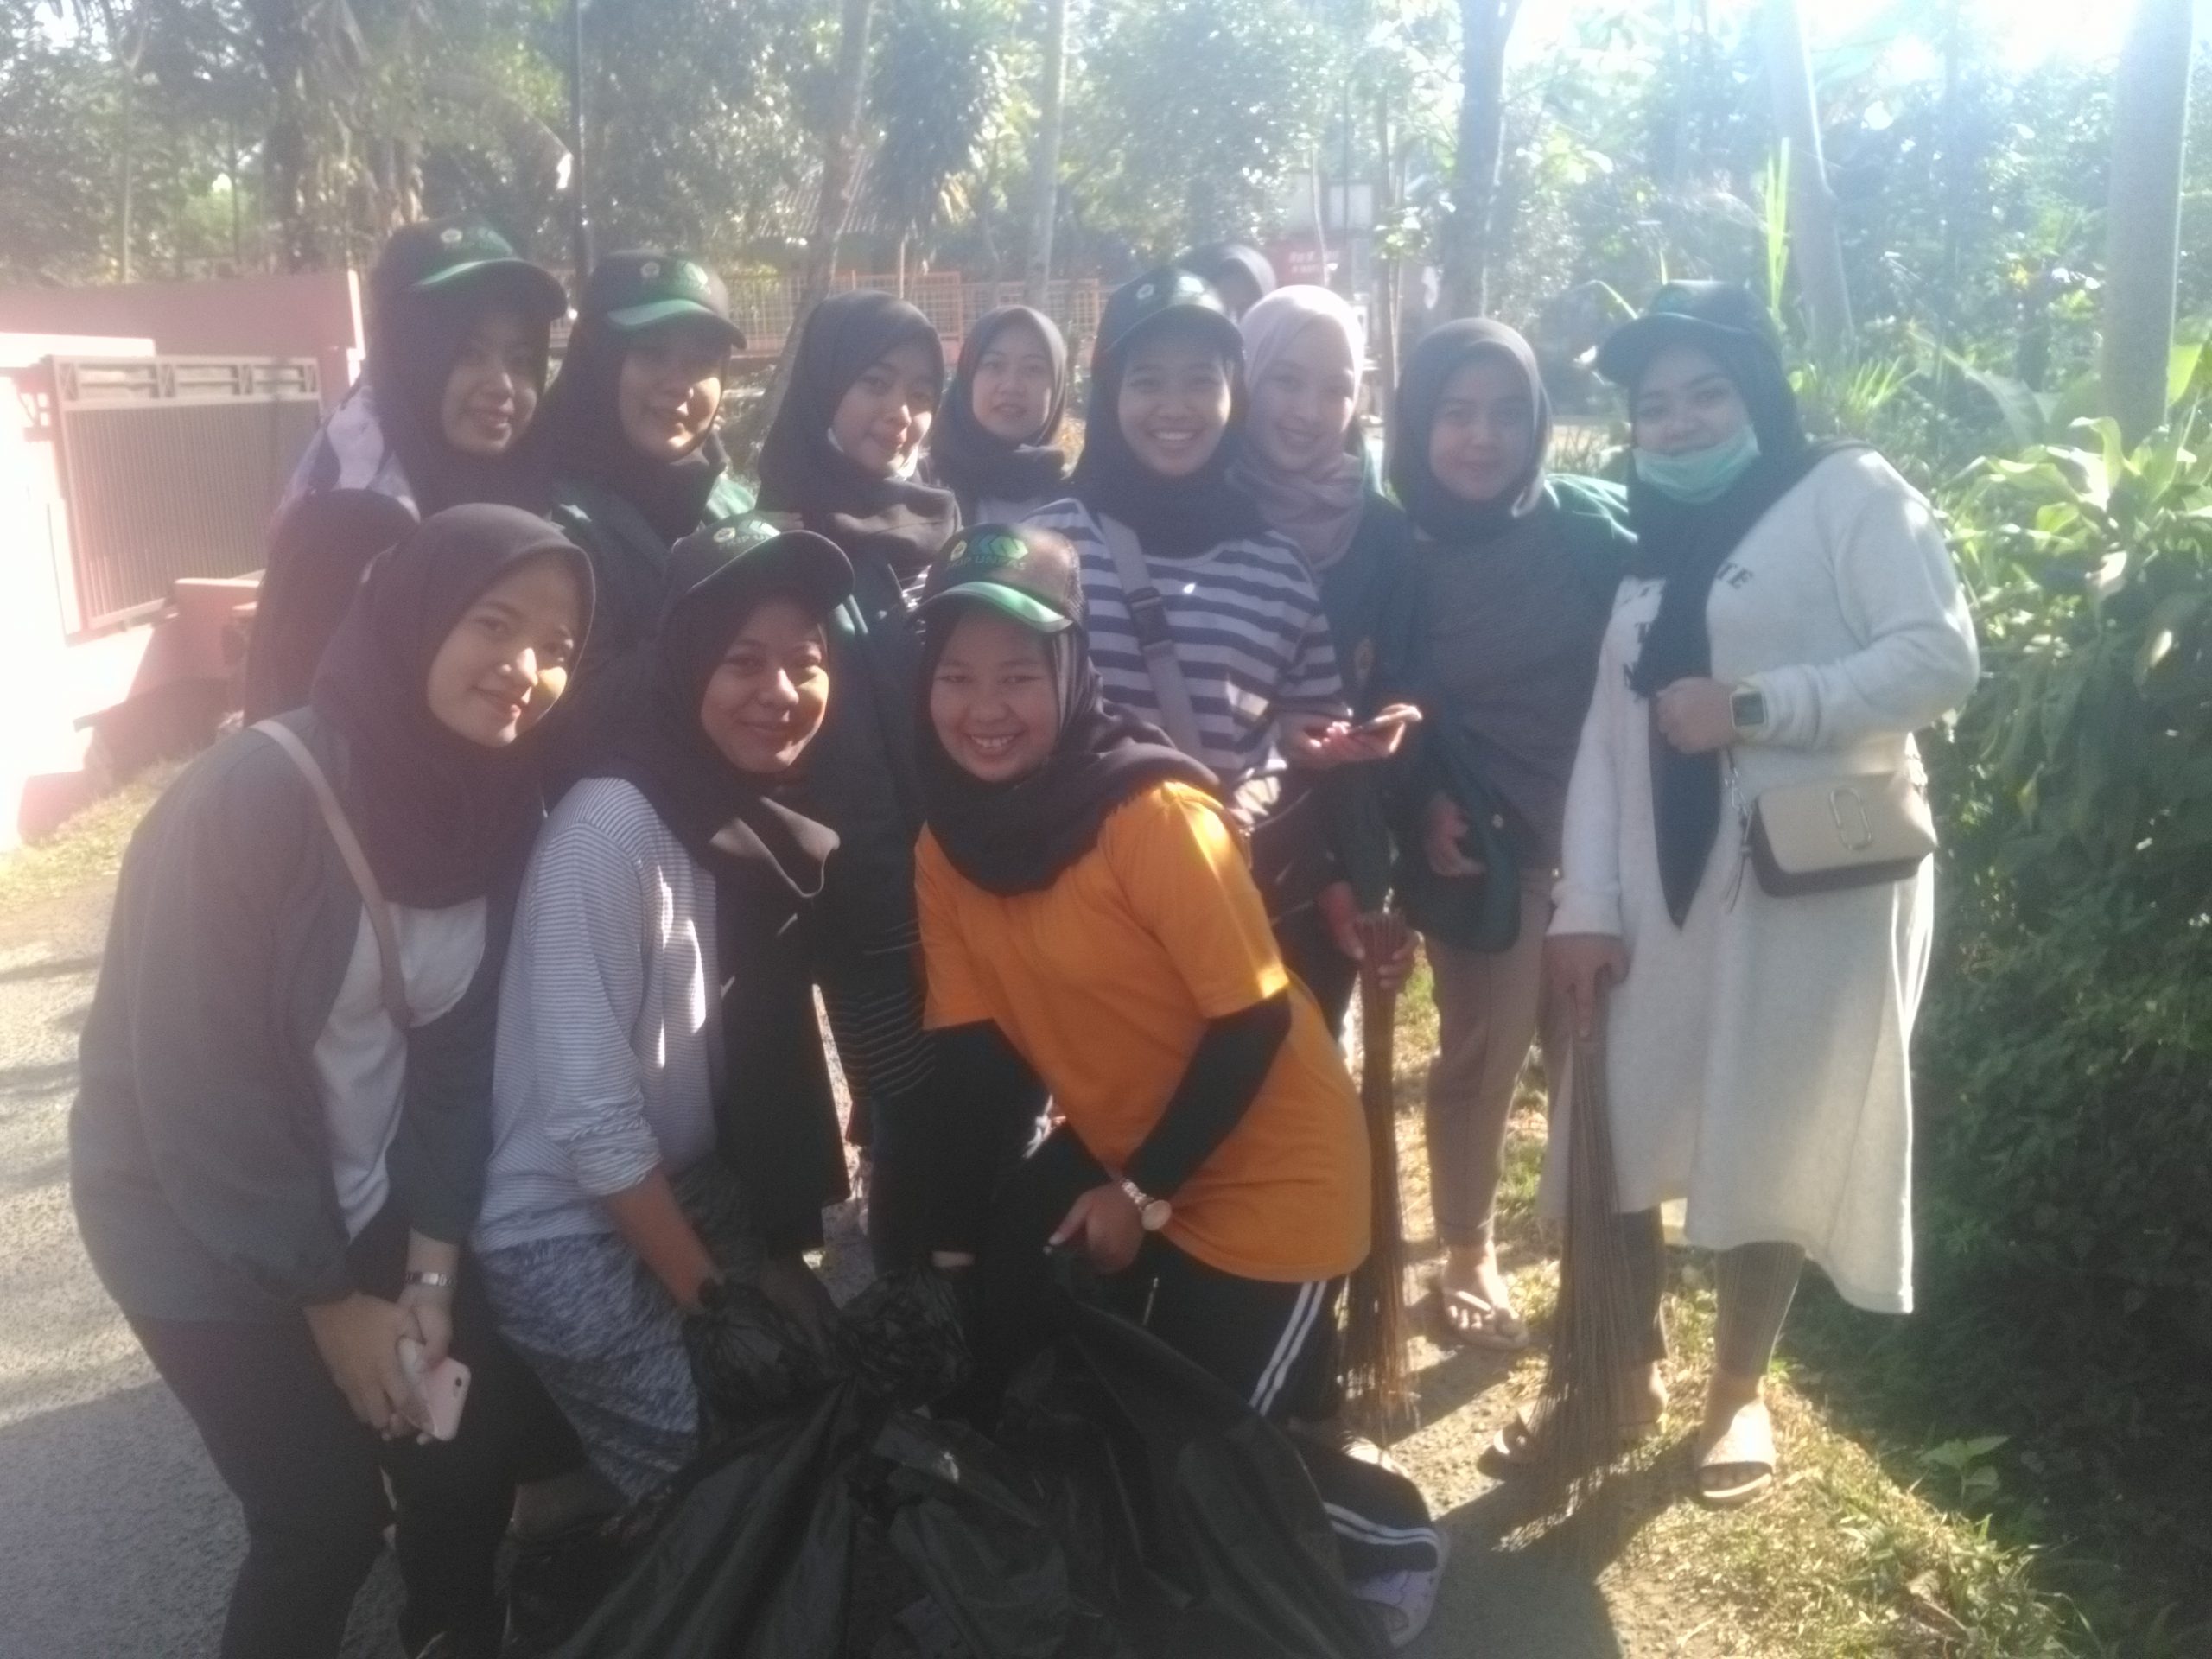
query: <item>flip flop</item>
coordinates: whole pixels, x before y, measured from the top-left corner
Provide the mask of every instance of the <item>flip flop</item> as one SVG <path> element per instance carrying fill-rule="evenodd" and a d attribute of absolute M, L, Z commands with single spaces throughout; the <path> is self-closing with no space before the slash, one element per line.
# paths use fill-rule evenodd
<path fill-rule="evenodd" d="M 1695 1478 L 1699 1498 L 1710 1508 L 1726 1509 L 1746 1504 L 1771 1489 L 1776 1479 L 1777 1459 L 1770 1415 L 1764 1402 L 1754 1400 L 1738 1408 L 1721 1433 L 1695 1457 Z"/>
<path fill-rule="evenodd" d="M 1494 1479 L 1505 1480 L 1542 1466 L 1546 1455 L 1541 1442 L 1543 1431 L 1535 1416 L 1541 1407 L 1522 1407 L 1497 1431 L 1478 1459 L 1478 1470 Z M 1656 1436 L 1663 1427 L 1664 1414 L 1626 1424 L 1618 1450 L 1624 1452 Z"/>
<path fill-rule="evenodd" d="M 1471 1291 L 1447 1287 L 1440 1282 L 1432 1287 L 1430 1296 L 1431 1319 L 1442 1343 L 1503 1352 L 1519 1352 L 1529 1348 L 1532 1338 L 1529 1329 L 1510 1307 L 1496 1305 Z"/>

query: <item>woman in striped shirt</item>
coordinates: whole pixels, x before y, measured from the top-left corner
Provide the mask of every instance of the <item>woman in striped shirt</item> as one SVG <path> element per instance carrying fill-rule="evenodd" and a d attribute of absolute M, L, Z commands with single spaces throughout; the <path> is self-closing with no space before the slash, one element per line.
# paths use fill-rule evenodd
<path fill-rule="evenodd" d="M 1228 479 L 1243 424 L 1243 340 L 1219 294 L 1198 276 L 1170 267 L 1141 276 L 1116 292 L 1103 315 L 1093 362 L 1084 450 L 1070 482 L 1072 499 L 1046 507 L 1028 521 L 1068 537 L 1080 556 L 1091 655 L 1107 698 L 1161 727 L 1181 749 L 1212 769 L 1249 824 L 1276 810 L 1294 793 L 1280 787 L 1279 761 L 1307 772 L 1383 754 L 1396 740 L 1357 737 L 1348 729 L 1344 688 L 1314 580 L 1294 543 L 1269 529 L 1256 505 Z M 1313 980 L 1317 954 L 1336 949 L 1311 918 L 1314 881 L 1269 905 L 1286 954 L 1302 979 Z"/>

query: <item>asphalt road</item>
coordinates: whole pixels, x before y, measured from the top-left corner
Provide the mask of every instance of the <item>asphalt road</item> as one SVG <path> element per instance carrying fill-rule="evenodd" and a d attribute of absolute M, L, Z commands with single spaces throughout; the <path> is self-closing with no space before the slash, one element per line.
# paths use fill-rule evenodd
<path fill-rule="evenodd" d="M 109 908 L 105 888 L 0 918 L 0 1659 L 195 1659 L 213 1655 L 227 1590 L 244 1548 L 236 1506 L 210 1466 L 190 1421 L 161 1383 L 93 1274 L 76 1236 L 66 1181 L 66 1118 L 75 1089 L 76 1044 L 93 987 Z M 399 1650 L 389 1636 L 394 1586 L 388 1560 L 356 1608 L 347 1659 L 387 1659 Z"/>

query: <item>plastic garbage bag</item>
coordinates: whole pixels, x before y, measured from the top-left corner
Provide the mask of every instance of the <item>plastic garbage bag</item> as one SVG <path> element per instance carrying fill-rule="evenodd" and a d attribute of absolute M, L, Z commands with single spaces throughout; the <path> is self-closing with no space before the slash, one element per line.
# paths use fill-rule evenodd
<path fill-rule="evenodd" d="M 1049 1489 L 1041 1507 L 1087 1571 L 1078 1592 L 1108 1606 L 1138 1652 L 1217 1659 L 1380 1659 L 1388 1643 L 1346 1586 L 1335 1539 L 1300 1453 L 1287 1438 L 1213 1376 L 1141 1328 L 1084 1300 L 1067 1299 L 1059 1338 L 1014 1383 L 998 1430 L 998 1442 Z"/>
<path fill-rule="evenodd" d="M 975 1659 L 1373 1659 L 1387 1649 L 1344 1585 L 1332 1533 L 1295 1448 L 1223 1385 L 1137 1326 L 1070 1296 L 1060 1300 L 1060 1332 L 1016 1386 L 995 1439 L 915 1408 L 957 1388 L 968 1369 L 959 1294 L 943 1275 L 920 1269 L 881 1280 L 842 1313 L 827 1351 L 812 1346 L 772 1303 L 737 1287 L 685 1333 L 701 1389 L 706 1450 L 665 1491 L 643 1502 L 620 1523 L 626 1559 L 601 1601 L 555 1651 L 559 1659 L 838 1659 L 846 1652 L 855 1560 L 864 1532 L 875 1529 L 913 1573 Z"/>

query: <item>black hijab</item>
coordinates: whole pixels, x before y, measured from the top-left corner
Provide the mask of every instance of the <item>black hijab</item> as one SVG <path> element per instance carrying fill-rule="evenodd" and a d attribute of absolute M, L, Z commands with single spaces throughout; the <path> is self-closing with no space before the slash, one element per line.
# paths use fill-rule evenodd
<path fill-rule="evenodd" d="M 413 534 L 418 521 L 404 503 L 394 496 L 364 489 L 335 489 L 302 495 L 281 512 L 273 529 L 267 561 L 257 596 L 254 627 L 250 631 L 242 699 L 244 719 L 248 725 L 307 702 L 322 654 L 341 623 L 372 561 Z"/>
<path fill-rule="evenodd" d="M 1770 509 L 1836 446 L 1814 446 L 1806 440 L 1797 404 L 1778 353 L 1758 337 L 1710 334 L 1690 341 L 1715 359 L 1739 391 L 1759 446 L 1759 455 L 1728 490 L 1710 503 L 1680 503 L 1635 476 L 1628 486 L 1630 519 L 1637 538 L 1632 575 L 1663 582 L 1660 603 L 1631 673 L 1631 688 L 1647 700 L 1678 680 L 1710 676 L 1712 658 L 1707 610 L 1712 587 L 1723 564 Z M 1722 810 L 1722 760 L 1719 752 L 1685 756 L 1660 735 L 1655 721 L 1649 739 L 1658 863 L 1669 912 L 1679 927 L 1685 920 L 1718 836 Z"/>
<path fill-rule="evenodd" d="M 762 852 L 794 893 L 813 897 L 836 838 L 820 826 L 788 811 L 769 798 L 785 780 L 755 777 L 735 769 L 709 737 L 700 718 L 705 690 L 734 637 L 760 604 L 788 597 L 819 618 L 821 611 L 798 584 L 725 575 L 685 587 L 676 572 L 654 634 L 613 664 L 599 683 L 588 689 L 570 756 L 575 776 L 619 778 L 635 786 L 691 855 L 711 869 Z"/>
<path fill-rule="evenodd" d="M 943 347 L 934 326 L 918 308 L 880 291 L 858 290 L 833 294 L 817 303 L 803 327 L 788 388 L 761 447 L 760 510 L 771 513 L 796 513 L 804 526 L 836 542 L 856 564 L 871 553 L 886 559 L 904 582 L 919 576 L 957 526 L 957 510 L 951 493 L 893 476 L 879 476 L 845 454 L 830 438 L 830 425 L 847 391 L 887 353 L 908 342 L 922 346 L 943 373 Z"/>
<path fill-rule="evenodd" d="M 938 663 L 961 617 L 980 601 L 944 602 L 925 611 L 923 654 L 918 689 L 917 747 L 926 822 L 951 864 L 963 877 L 987 891 L 1004 897 L 1044 890 L 1095 846 L 1105 820 L 1121 804 L 1157 782 L 1175 779 L 1212 792 L 1219 788 L 1212 772 L 1174 747 L 1165 734 L 1117 706 L 1105 706 L 1081 623 L 1057 633 L 1039 633 L 1055 682 L 1058 723 L 1055 750 L 1039 770 L 1012 782 L 987 783 L 962 768 L 943 747 L 931 715 L 930 690 Z"/>
<path fill-rule="evenodd" d="M 486 311 L 499 306 L 513 307 L 528 331 L 535 385 L 543 394 L 550 354 L 550 316 L 523 299 L 516 284 L 499 272 L 423 292 L 409 285 L 418 274 L 412 261 L 382 259 L 371 276 L 371 327 L 363 377 L 374 393 L 377 424 L 397 457 L 422 518 L 465 502 L 494 502 L 541 513 L 551 502 L 551 477 L 540 419 L 534 420 L 500 455 L 482 457 L 454 448 L 445 436 L 441 410 L 445 390 L 473 328 Z"/>
<path fill-rule="evenodd" d="M 553 525 L 518 508 L 474 503 L 449 508 L 429 518 L 373 566 L 322 658 L 313 684 L 310 706 L 346 740 L 346 766 L 341 791 L 347 813 L 387 899 L 410 907 L 444 908 L 486 895 L 524 858 L 543 812 L 536 731 L 500 749 L 486 748 L 452 731 L 430 711 L 426 690 L 430 665 L 452 632 L 486 589 L 531 558 L 556 556 L 572 571 L 584 601 L 577 645 L 588 629 L 593 582 L 588 563 Z"/>
<path fill-rule="evenodd" d="M 1069 465 L 1065 450 L 1051 446 L 1063 422 L 1068 384 L 1067 346 L 1058 327 L 1042 311 L 1012 304 L 988 312 L 971 329 L 928 438 L 928 452 L 936 479 L 969 507 L 986 499 L 1022 502 L 1049 497 L 1065 482 Z M 974 414 L 974 380 L 982 359 L 1002 329 L 1017 321 L 1027 323 L 1042 340 L 1051 361 L 1053 385 L 1045 421 L 1026 442 L 1010 443 L 986 429 Z"/>
<path fill-rule="evenodd" d="M 1389 472 L 1395 492 L 1417 527 L 1433 541 L 1445 545 L 1482 545 L 1493 542 L 1546 502 L 1544 470 L 1553 429 L 1549 403 L 1533 350 L 1519 332 L 1491 320 L 1472 319 L 1447 323 L 1424 334 L 1408 363 L 1401 389 Z M 1449 383 L 1466 365 L 1485 357 L 1515 369 L 1525 386 L 1533 413 L 1534 430 L 1529 459 L 1522 473 L 1497 496 L 1488 501 L 1471 502 L 1445 487 L 1431 468 L 1429 453 L 1437 408 Z"/>
<path fill-rule="evenodd" d="M 1246 404 L 1241 340 L 1233 329 L 1205 334 L 1220 352 L 1230 375 L 1233 397 L 1227 427 L 1212 455 L 1194 474 L 1169 479 L 1146 467 L 1129 445 L 1120 426 L 1118 407 L 1123 378 L 1132 349 L 1156 328 L 1206 327 L 1173 311 L 1161 313 L 1109 348 L 1103 340 L 1094 353 L 1083 450 L 1069 482 L 1071 493 L 1095 513 L 1114 518 L 1129 527 L 1147 557 L 1194 558 L 1228 541 L 1266 536 L 1270 529 L 1255 502 L 1229 480 L 1230 464 L 1242 441 Z"/>
<path fill-rule="evenodd" d="M 610 327 L 604 318 L 588 315 L 579 319 L 538 423 L 556 474 L 599 484 L 633 506 L 663 540 L 671 543 L 699 527 L 711 491 L 728 468 L 728 454 L 712 426 L 699 443 L 675 460 L 652 456 L 639 450 L 623 431 L 618 407 L 618 386 L 623 363 L 630 350 L 654 334 L 652 328 L 625 335 Z M 672 328 L 699 326 L 680 320 L 659 326 Z"/>

